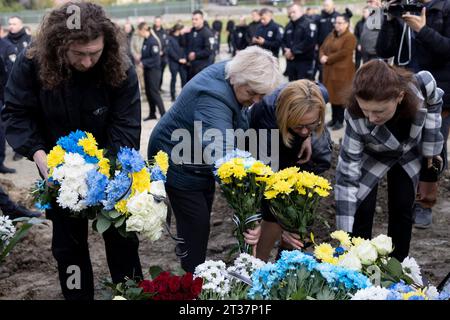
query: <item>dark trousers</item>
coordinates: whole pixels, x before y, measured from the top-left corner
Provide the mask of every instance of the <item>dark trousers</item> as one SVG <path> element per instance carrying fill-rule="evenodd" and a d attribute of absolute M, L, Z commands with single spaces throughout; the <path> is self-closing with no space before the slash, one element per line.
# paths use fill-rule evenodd
<path fill-rule="evenodd" d="M 394 249 L 392 256 L 401 261 L 408 256 L 411 238 L 413 219 L 413 206 L 415 199 L 415 190 L 411 179 L 400 165 L 396 164 L 387 172 L 388 194 L 388 236 L 392 238 Z M 376 203 L 378 185 L 376 185 L 369 194 L 362 202 L 356 212 L 352 235 L 358 237 L 369 239 L 372 237 L 372 229 Z"/>
<path fill-rule="evenodd" d="M 174 62 L 169 62 L 169 67 L 171 74 L 170 90 L 171 98 L 174 99 L 176 98 L 176 91 L 175 87 L 176 87 L 177 76 L 179 73 L 181 80 L 181 88 L 182 86 L 183 88 L 187 81 L 187 70 L 185 66 Z"/>
<path fill-rule="evenodd" d="M 161 61 L 161 70 L 159 86 L 159 90 L 161 90 L 162 85 L 163 81 L 164 71 L 167 65 L 167 60 L 162 58 Z"/>
<path fill-rule="evenodd" d="M 6 146 L 5 127 L 2 119 L 0 114 L 0 165 L 3 165 L 5 158 Z M 1 113 L 2 104 L 1 106 L 0 104 L 0 113 Z M 1 99 L 0 102 L 1 104 Z"/>
<path fill-rule="evenodd" d="M 355 52 L 355 66 L 356 70 L 358 70 L 361 64 L 362 59 L 362 55 L 361 51 L 357 50 Z"/>
<path fill-rule="evenodd" d="M 72 218 L 67 216 L 67 211 L 60 209 L 47 210 L 47 217 L 52 221 L 53 227 L 52 252 L 57 262 L 60 283 L 64 297 L 68 300 L 92 300 L 94 297 L 94 284 L 92 267 L 89 254 L 88 241 L 88 219 Z M 113 283 L 123 282 L 126 277 L 132 278 L 137 277 L 142 278 L 143 276 L 138 253 L 139 241 L 137 236 L 126 238 L 122 236 L 112 227 L 103 234 L 105 245 L 107 261 Z M 75 271 L 71 266 L 75 266 L 79 270 L 80 288 L 73 288 Z"/>
<path fill-rule="evenodd" d="M 342 123 L 344 122 L 344 107 L 341 105 L 337 105 L 333 104 L 331 105 L 332 111 L 332 122 L 335 123 L 339 122 Z"/>
<path fill-rule="evenodd" d="M 150 113 L 149 116 L 156 116 L 156 108 L 157 106 L 161 117 L 165 112 L 165 108 L 159 90 L 159 84 L 161 72 L 160 68 L 153 68 L 149 69 L 145 68 L 144 70 L 144 74 L 145 90 L 150 109 Z"/>
<path fill-rule="evenodd" d="M 303 79 L 313 79 L 313 62 L 311 61 L 289 61 L 287 64 L 286 69 L 287 67 L 287 73 L 289 81 L 293 81 Z"/>
<path fill-rule="evenodd" d="M 203 191 L 185 191 L 166 186 L 166 190 L 169 197 L 172 208 L 176 218 L 177 235 L 185 240 L 185 244 L 180 245 L 181 252 L 187 251 L 187 257 L 181 259 L 181 266 L 187 272 L 194 272 L 196 267 L 205 261 L 209 235 L 210 231 L 210 218 L 214 197 L 215 185 L 213 180 L 211 186 Z"/>
<path fill-rule="evenodd" d="M 15 207 L 15 206 L 14 202 L 11 201 L 9 197 L 4 190 L 0 187 L 0 209 L 3 213 L 4 215 L 8 215 L 8 212 L 14 209 Z"/>

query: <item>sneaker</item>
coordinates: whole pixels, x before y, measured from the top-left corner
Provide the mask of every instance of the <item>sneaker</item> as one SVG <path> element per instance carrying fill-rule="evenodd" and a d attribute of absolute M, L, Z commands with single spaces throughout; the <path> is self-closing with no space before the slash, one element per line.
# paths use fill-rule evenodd
<path fill-rule="evenodd" d="M 7 210 L 4 211 L 4 215 L 8 215 L 11 219 L 15 219 L 21 217 L 26 217 L 30 218 L 37 217 L 35 218 L 42 216 L 42 213 L 37 211 L 33 211 L 26 208 L 20 205 L 16 205 L 13 209 L 7 211 Z"/>
<path fill-rule="evenodd" d="M 12 168 L 7 167 L 3 165 L 0 165 L 0 173 L 5 174 L 9 174 L 16 173 L 16 170 Z"/>
<path fill-rule="evenodd" d="M 420 229 L 426 229 L 432 226 L 432 212 L 431 208 L 424 208 L 420 205 L 416 203 L 413 210 L 414 210 L 414 227 Z"/>

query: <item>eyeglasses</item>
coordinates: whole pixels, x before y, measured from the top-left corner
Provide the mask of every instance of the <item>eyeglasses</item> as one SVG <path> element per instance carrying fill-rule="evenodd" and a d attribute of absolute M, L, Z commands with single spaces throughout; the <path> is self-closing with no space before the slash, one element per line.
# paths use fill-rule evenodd
<path fill-rule="evenodd" d="M 315 130 L 321 125 L 321 121 L 319 120 L 315 122 L 310 124 L 304 125 L 300 125 L 290 128 L 293 130 L 301 130 L 306 129 L 310 131 L 314 131 Z"/>

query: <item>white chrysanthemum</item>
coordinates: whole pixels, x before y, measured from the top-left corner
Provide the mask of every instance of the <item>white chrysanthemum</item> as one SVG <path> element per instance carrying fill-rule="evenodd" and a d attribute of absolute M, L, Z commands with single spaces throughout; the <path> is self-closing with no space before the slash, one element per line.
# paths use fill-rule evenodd
<path fill-rule="evenodd" d="M 386 300 L 388 295 L 390 291 L 388 289 L 377 286 L 373 286 L 375 287 L 371 287 L 360 290 L 355 293 L 351 299 L 352 300 Z"/>
<path fill-rule="evenodd" d="M 436 287 L 432 286 L 428 286 L 424 291 L 425 291 L 425 295 L 431 300 L 437 300 L 439 296 L 439 293 Z"/>
<path fill-rule="evenodd" d="M 412 278 L 415 283 L 421 286 L 423 285 L 423 282 L 420 268 L 415 259 L 411 257 L 407 257 L 403 260 L 402 264 L 402 268 L 404 273 Z"/>
<path fill-rule="evenodd" d="M 64 157 L 64 162 L 72 167 L 82 166 L 85 164 L 85 160 L 84 159 L 80 154 L 76 153 L 66 153 Z"/>
<path fill-rule="evenodd" d="M 371 242 L 376 248 L 379 255 L 385 256 L 391 253 L 393 250 L 392 238 L 382 234 L 371 240 Z"/>
<path fill-rule="evenodd" d="M 253 273 L 255 270 L 261 268 L 264 264 L 265 266 L 265 262 L 246 253 L 241 253 L 236 259 L 234 262 L 233 266 L 231 266 L 226 270 L 229 272 L 235 272 L 245 277 L 250 278 Z"/>
<path fill-rule="evenodd" d="M 209 290 L 214 293 L 218 294 L 223 297 L 230 292 L 230 286 L 228 278 L 226 276 L 226 267 L 224 261 L 210 261 L 210 260 L 196 267 L 194 274 L 195 277 L 200 277 L 203 279 L 203 283 L 202 290 Z"/>
<path fill-rule="evenodd" d="M 9 219 L 9 216 L 0 216 L 0 237 L 1 241 L 6 242 L 12 238 L 16 232 L 16 229 L 12 222 L 13 221 Z"/>

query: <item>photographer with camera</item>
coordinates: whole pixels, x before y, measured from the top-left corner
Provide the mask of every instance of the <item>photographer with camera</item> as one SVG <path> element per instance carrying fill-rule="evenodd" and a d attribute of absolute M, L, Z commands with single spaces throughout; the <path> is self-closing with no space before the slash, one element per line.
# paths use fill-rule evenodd
<path fill-rule="evenodd" d="M 442 113 L 442 119 L 441 132 L 444 138 L 444 146 L 442 154 L 443 164 L 447 168 L 447 151 L 446 144 L 449 132 L 450 122 L 450 17 L 450 0 L 420 0 L 420 3 L 392 1 L 386 4 L 384 11 L 386 18 L 383 23 L 377 43 L 377 52 L 380 57 L 387 58 L 394 57 L 394 64 L 406 67 L 415 71 L 426 70 L 430 72 L 436 80 L 438 87 L 444 90 Z M 432 222 L 431 205 L 419 202 L 415 206 L 415 228 L 429 228 Z"/>

